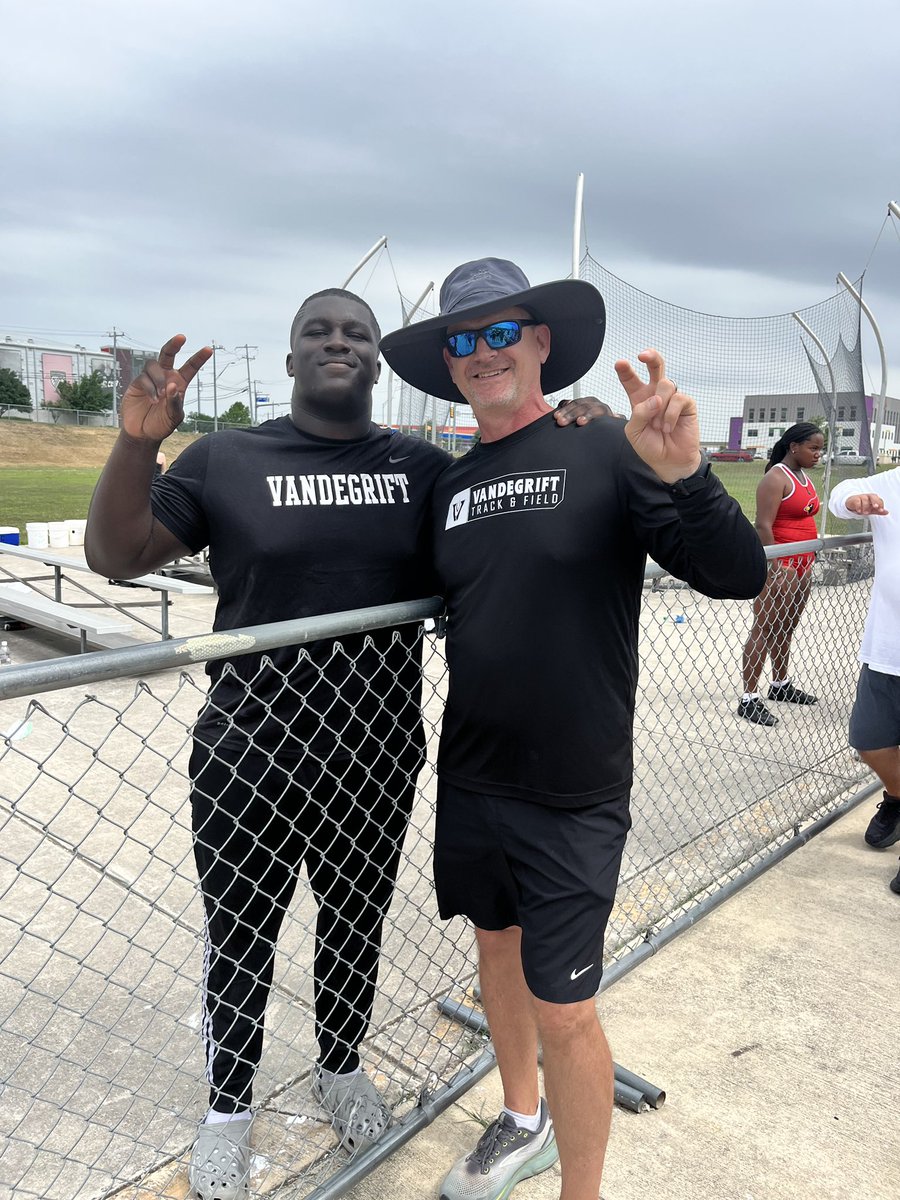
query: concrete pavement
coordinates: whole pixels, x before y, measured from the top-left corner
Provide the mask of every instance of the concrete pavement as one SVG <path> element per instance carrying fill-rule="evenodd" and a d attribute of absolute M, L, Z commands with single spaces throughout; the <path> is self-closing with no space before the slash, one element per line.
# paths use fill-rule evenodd
<path fill-rule="evenodd" d="M 601 996 L 598 1005 L 616 1060 L 668 1091 L 664 1107 L 641 1115 L 615 1110 L 603 1187 L 604 1200 L 893 1200 L 900 1194 L 900 1076 L 896 1032 L 900 994 L 900 898 L 886 886 L 899 867 L 896 851 L 869 851 L 861 839 L 877 797 L 867 801 L 729 901 Z M 470 1150 L 503 1101 L 496 1070 L 346 1196 L 351 1200 L 436 1197 L 442 1176 L 456 1156 Z M 560 1193 L 558 1167 L 514 1189 L 515 1200 L 556 1200 Z"/>

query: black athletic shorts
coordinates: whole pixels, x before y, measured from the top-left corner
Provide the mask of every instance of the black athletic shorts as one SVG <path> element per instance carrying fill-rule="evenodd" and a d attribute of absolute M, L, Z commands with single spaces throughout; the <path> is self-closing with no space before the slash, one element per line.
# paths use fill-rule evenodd
<path fill-rule="evenodd" d="M 601 979 L 604 935 L 614 901 L 625 840 L 631 824 L 628 795 L 586 807 L 567 809 L 521 800 L 474 793 L 441 781 L 438 785 L 434 864 L 435 884 L 441 918 L 467 915 L 477 928 L 492 931 L 521 926 L 523 970 L 528 987 L 537 998 L 551 1003 L 575 1003 L 595 995 Z"/>
<path fill-rule="evenodd" d="M 872 670 L 865 663 L 861 669 L 857 685 L 856 697 L 849 722 L 849 742 L 852 747 L 861 751 L 877 750 L 900 745 L 900 676 Z"/>

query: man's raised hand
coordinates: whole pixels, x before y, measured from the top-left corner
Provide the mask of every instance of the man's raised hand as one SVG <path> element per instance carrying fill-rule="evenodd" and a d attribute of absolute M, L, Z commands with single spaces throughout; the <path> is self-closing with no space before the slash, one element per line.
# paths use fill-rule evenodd
<path fill-rule="evenodd" d="M 626 435 L 637 453 L 664 482 L 671 484 L 694 473 L 702 461 L 699 443 L 699 427 L 694 399 L 677 390 L 676 384 L 666 377 L 663 356 L 652 348 L 638 355 L 638 360 L 648 368 L 649 380 L 644 382 L 626 359 L 615 362 L 615 370 L 631 404 L 631 416 L 626 426 Z"/>
<path fill-rule="evenodd" d="M 212 355 L 212 347 L 204 347 L 191 356 L 179 369 L 175 370 L 175 359 L 187 340 L 184 335 L 178 334 L 169 339 L 162 347 L 157 360 L 149 360 L 140 375 L 135 378 L 126 390 L 121 401 L 122 428 L 131 438 L 159 443 L 177 428 L 184 418 L 184 397 L 188 386 Z"/>

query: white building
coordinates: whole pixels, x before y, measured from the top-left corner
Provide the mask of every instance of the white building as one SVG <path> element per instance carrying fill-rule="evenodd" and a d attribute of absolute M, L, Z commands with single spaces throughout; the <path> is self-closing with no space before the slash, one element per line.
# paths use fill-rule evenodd
<path fill-rule="evenodd" d="M 84 376 L 98 370 L 105 379 L 112 380 L 114 359 L 110 350 L 92 350 L 82 345 L 52 345 L 35 338 L 0 334 L 0 367 L 12 370 L 28 387 L 35 410 L 35 419 L 39 419 L 38 412 L 42 407 L 58 403 L 57 384 L 63 381 L 76 382 Z"/>

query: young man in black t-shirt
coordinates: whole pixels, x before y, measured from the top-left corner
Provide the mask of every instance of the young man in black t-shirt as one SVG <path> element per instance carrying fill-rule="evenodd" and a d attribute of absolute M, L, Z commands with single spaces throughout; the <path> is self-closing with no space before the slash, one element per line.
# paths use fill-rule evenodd
<path fill-rule="evenodd" d="M 209 662 L 210 692 L 196 725 L 190 765 L 194 848 L 206 914 L 202 1029 L 210 1084 L 210 1109 L 200 1129 L 190 1168 L 191 1184 L 203 1200 L 233 1200 L 246 1194 L 249 1171 L 252 1086 L 259 1062 L 277 935 L 303 861 L 318 905 L 313 989 L 319 1053 L 312 1084 L 346 1149 L 353 1152 L 375 1141 L 390 1121 L 389 1109 L 360 1065 L 359 1048 L 371 1016 L 383 919 L 390 902 L 423 752 L 420 636 L 413 626 L 332 640 Z M 377 322 L 367 304 L 351 293 L 333 288 L 305 300 L 293 322 L 287 372 L 294 380 L 291 415 L 251 429 L 224 431 L 202 438 L 183 451 L 165 474 L 153 480 L 158 445 L 181 423 L 186 387 L 212 354 L 206 347 L 174 369 L 185 338 L 174 336 L 122 397 L 122 430 L 95 492 L 84 543 L 92 568 L 117 579 L 138 575 L 206 547 L 219 595 L 214 629 L 224 630 L 434 595 L 430 500 L 435 480 L 451 459 L 436 447 L 371 424 L 372 390 L 379 375 Z M 589 415 L 577 407 L 557 417 L 564 424 Z"/>
<path fill-rule="evenodd" d="M 627 361 L 614 366 L 632 406 L 629 422 L 600 419 L 576 437 L 550 420 L 545 397 L 584 376 L 599 354 L 606 316 L 601 296 L 587 283 L 571 279 L 532 288 L 518 266 L 489 258 L 458 267 L 442 285 L 440 317 L 387 335 L 381 351 L 399 376 L 429 394 L 472 404 L 481 432 L 481 444 L 441 474 L 434 496 L 436 563 L 448 609 L 449 692 L 440 744 L 435 877 L 441 916 L 469 915 L 480 947 L 481 988 L 504 1088 L 504 1111 L 442 1184 L 442 1200 L 494 1200 L 560 1158 L 565 1200 L 597 1200 L 613 1099 L 613 1065 L 593 1002 L 602 973 L 603 942 L 628 829 L 640 598 L 646 555 L 709 596 L 745 599 L 756 595 L 765 577 L 765 558 L 754 530 L 702 460 L 695 403 L 669 380 L 656 350 L 640 354 L 651 378 L 644 384 Z M 536 1050 L 541 1039 L 548 1105 L 539 1097 Z"/>
<path fill-rule="evenodd" d="M 391 1120 L 388 1108 L 361 1066 L 358 1049 L 371 1016 L 383 919 L 390 901 L 424 747 L 420 709 L 422 646 L 413 626 L 319 643 L 210 662 L 210 693 L 196 725 L 190 766 L 194 849 L 206 913 L 202 1027 L 210 1086 L 210 1110 L 200 1129 L 189 1176 L 200 1197 L 228 1200 L 247 1194 L 252 1084 L 259 1062 L 278 931 L 304 861 L 319 909 L 314 978 L 318 1055 L 313 1090 L 330 1113 L 344 1147 L 353 1153 L 377 1138 Z M 308 298 L 294 319 L 287 369 L 294 382 L 291 414 L 255 428 L 206 436 L 183 451 L 165 474 L 153 479 L 158 444 L 180 424 L 186 387 L 210 355 L 202 349 L 177 371 L 173 362 L 185 339 L 173 338 L 122 397 L 122 431 L 95 492 L 86 535 L 86 554 L 94 569 L 117 578 L 140 574 L 206 546 L 219 595 L 214 628 L 222 630 L 433 595 L 429 495 L 450 457 L 433 445 L 379 428 L 371 423 L 372 389 L 378 377 L 378 326 L 367 304 L 350 293 L 334 290 Z"/>

